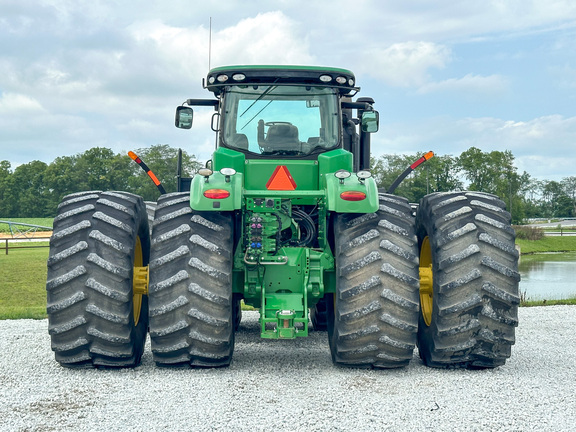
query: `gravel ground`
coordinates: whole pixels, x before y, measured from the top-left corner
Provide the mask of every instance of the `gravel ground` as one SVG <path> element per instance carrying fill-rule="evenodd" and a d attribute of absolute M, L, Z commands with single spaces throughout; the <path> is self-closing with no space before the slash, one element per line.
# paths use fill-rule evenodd
<path fill-rule="evenodd" d="M 148 345 L 141 366 L 132 370 L 71 370 L 60 367 L 54 359 L 47 330 L 47 321 L 21 320 L 0 322 L 0 431 L 95 431 L 126 430 L 149 431 L 267 430 L 294 431 L 576 431 L 576 306 L 520 308 L 520 325 L 512 355 L 505 366 L 492 370 L 477 371 L 429 369 L 423 366 L 416 353 L 409 367 L 399 370 L 357 370 L 332 366 L 326 333 L 312 332 L 310 338 L 291 341 L 271 341 L 258 338 L 257 313 L 246 313 L 237 336 L 233 364 L 225 369 L 165 369 L 154 366 Z"/>

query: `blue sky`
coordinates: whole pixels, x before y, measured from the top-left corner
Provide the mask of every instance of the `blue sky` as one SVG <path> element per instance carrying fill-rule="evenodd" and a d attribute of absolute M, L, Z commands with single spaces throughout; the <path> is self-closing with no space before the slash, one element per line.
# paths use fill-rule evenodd
<path fill-rule="evenodd" d="M 371 0 L 343 1 L 259 0 L 231 1 L 155 0 L 123 2 L 91 0 L 0 0 L 0 160 L 9 160 L 13 167 L 36 159 L 50 163 L 55 157 L 80 153 L 94 146 L 108 147 L 119 153 L 160 143 L 183 148 L 204 162 L 214 149 L 214 136 L 209 127 L 211 110 L 197 110 L 193 130 L 184 132 L 173 127 L 174 108 L 188 98 L 211 97 L 200 85 L 208 69 L 209 21 L 212 16 L 212 67 L 230 64 L 305 64 L 344 67 L 355 72 L 362 96 L 374 97 L 381 120 L 381 129 L 373 138 L 373 155 L 434 150 L 438 154 L 458 155 L 473 145 L 485 151 L 510 150 L 515 155 L 518 168 L 538 179 L 558 180 L 576 174 L 576 3 L 572 0 L 435 0 Z"/>

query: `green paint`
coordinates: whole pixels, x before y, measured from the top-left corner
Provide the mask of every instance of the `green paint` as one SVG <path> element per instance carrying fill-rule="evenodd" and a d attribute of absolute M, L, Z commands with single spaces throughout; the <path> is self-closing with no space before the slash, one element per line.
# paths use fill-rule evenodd
<path fill-rule="evenodd" d="M 246 161 L 246 170 L 245 189 L 250 190 L 267 190 L 266 186 L 277 168 L 281 166 L 286 168 L 293 179 L 296 186 L 295 191 L 312 190 L 316 192 L 319 188 L 318 162 L 313 160 L 271 160 L 254 159 Z"/>
<path fill-rule="evenodd" d="M 308 308 L 313 306 L 327 293 L 335 292 L 334 257 L 329 245 L 328 222 L 331 212 L 368 213 L 378 210 L 378 192 L 373 178 L 361 180 L 354 174 L 341 181 L 333 175 L 340 170 L 352 171 L 352 154 L 341 149 L 333 150 L 319 155 L 317 160 L 281 159 L 247 159 L 243 153 L 225 148 L 218 148 L 213 155 L 213 174 L 207 177 L 197 176 L 192 181 L 191 208 L 206 211 L 238 211 L 237 216 L 241 221 L 237 226 L 238 243 L 235 250 L 234 264 L 233 291 L 243 297 L 246 304 L 256 308 L 260 311 L 261 338 L 289 339 L 308 335 Z M 297 220 L 301 210 L 315 213 L 317 219 L 315 239 L 308 244 L 301 244 L 306 237 L 306 231 Z M 288 182 L 288 190 L 270 190 L 266 187 L 274 184 L 272 175 L 282 169 L 283 182 L 289 176 L 295 186 Z M 230 193 L 226 199 L 212 200 L 203 195 L 214 188 Z M 340 195 L 347 192 L 361 192 L 367 196 L 363 201 L 345 201 Z M 233 168 L 237 173 L 227 178 L 219 172 L 224 168 Z"/>
<path fill-rule="evenodd" d="M 241 205 L 243 177 L 242 173 L 237 173 L 231 176 L 225 176 L 218 172 L 214 172 L 211 176 L 205 177 L 197 175 L 192 179 L 190 199 L 190 205 L 192 209 L 199 211 L 231 211 L 241 209 Z M 212 199 L 206 196 L 212 191 L 224 191 L 229 194 L 227 198 L 217 199 Z"/>
<path fill-rule="evenodd" d="M 213 168 L 216 172 L 223 168 L 231 168 L 235 169 L 238 173 L 244 173 L 245 157 L 243 153 L 236 151 L 223 147 L 219 147 L 213 154 Z"/>
<path fill-rule="evenodd" d="M 208 74 L 206 87 L 220 99 L 218 147 L 213 154 L 210 176 L 194 176 L 191 188 L 191 206 L 194 210 L 232 212 L 235 219 L 235 246 L 232 277 L 233 292 L 260 312 L 261 337 L 266 338 L 291 339 L 308 335 L 308 311 L 327 293 L 334 293 L 336 278 L 330 224 L 332 213 L 370 213 L 378 210 L 378 192 L 373 178 L 359 179 L 353 172 L 353 154 L 342 148 L 344 132 L 342 128 L 341 98 L 357 90 L 353 73 L 345 69 L 324 67 L 244 65 L 213 68 Z M 293 149 L 292 135 L 276 131 L 281 139 L 272 148 L 266 128 L 275 126 L 264 121 L 299 127 L 298 152 Z M 333 175 L 342 169 L 352 174 L 342 181 Z M 363 200 L 349 200 L 348 193 L 366 195 Z M 233 169 L 235 174 L 227 176 L 220 172 L 225 168 Z M 300 104 L 297 110 L 290 111 L 292 99 Z M 215 190 L 224 193 L 225 197 L 210 196 Z M 240 92 L 244 98 L 241 103 L 234 104 Z M 313 118 L 315 122 L 318 114 L 317 123 L 302 120 Z M 254 88 L 253 94 L 244 90 Z M 254 152 L 255 144 L 261 148 Z"/>
<path fill-rule="evenodd" d="M 339 180 L 334 175 L 327 174 L 325 178 L 327 194 L 327 210 L 341 213 L 372 213 L 378 210 L 379 204 L 377 186 L 373 178 L 370 178 L 360 181 L 354 173 L 348 179 Z M 358 201 L 349 201 L 342 198 L 343 194 L 347 193 L 357 193 L 364 194 L 365 199 Z"/>

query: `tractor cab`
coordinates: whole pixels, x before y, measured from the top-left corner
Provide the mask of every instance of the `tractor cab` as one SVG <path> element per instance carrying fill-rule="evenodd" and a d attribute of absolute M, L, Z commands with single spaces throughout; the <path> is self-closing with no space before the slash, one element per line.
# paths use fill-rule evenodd
<path fill-rule="evenodd" d="M 316 88 L 301 86 L 232 86 L 224 93 L 222 110 L 225 114 L 222 118 L 220 145 L 226 147 L 245 152 L 248 157 L 269 156 L 289 156 L 304 157 L 340 147 L 338 96 L 332 88 Z"/>
<path fill-rule="evenodd" d="M 292 66 L 231 66 L 211 69 L 204 86 L 218 98 L 213 100 L 203 100 L 188 99 L 176 112 L 176 127 L 191 128 L 193 112 L 190 106 L 199 105 L 213 105 L 217 112 L 213 124 L 218 133 L 217 146 L 244 153 L 246 159 L 273 158 L 317 159 L 317 155 L 339 148 L 355 153 L 356 159 L 361 160 L 363 154 L 369 155 L 369 134 L 378 130 L 378 113 L 372 109 L 373 100 L 365 98 L 358 102 L 352 102 L 351 97 L 360 90 L 355 85 L 355 78 L 351 71 L 335 68 Z M 364 164 L 358 164 L 357 169 L 367 168 L 369 160 L 365 158 Z M 360 138 L 356 133 L 356 124 L 361 124 Z M 358 118 L 353 118 L 352 109 L 358 109 Z"/>

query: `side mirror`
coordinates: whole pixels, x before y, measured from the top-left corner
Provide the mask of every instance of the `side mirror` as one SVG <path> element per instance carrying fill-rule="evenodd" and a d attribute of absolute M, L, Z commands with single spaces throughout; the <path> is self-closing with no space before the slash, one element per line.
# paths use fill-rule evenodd
<path fill-rule="evenodd" d="M 193 119 L 193 109 L 189 107 L 179 106 L 176 110 L 175 123 L 175 127 L 183 129 L 189 129 L 192 127 Z"/>
<path fill-rule="evenodd" d="M 379 115 L 378 111 L 365 111 L 362 113 L 361 124 L 361 128 L 362 132 L 371 133 L 377 132 L 379 128 Z"/>

